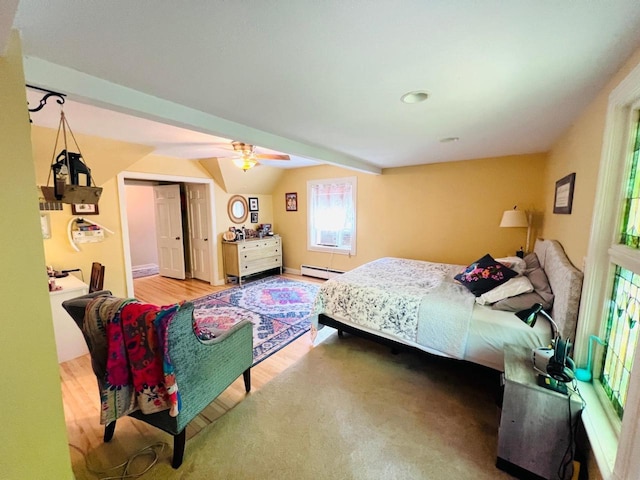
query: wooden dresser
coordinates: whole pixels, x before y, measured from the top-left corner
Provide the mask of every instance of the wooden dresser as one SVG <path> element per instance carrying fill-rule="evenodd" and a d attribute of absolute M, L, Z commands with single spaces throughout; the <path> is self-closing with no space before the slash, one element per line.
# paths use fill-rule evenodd
<path fill-rule="evenodd" d="M 259 239 L 251 239 L 243 241 L 222 241 L 222 247 L 225 277 L 236 277 L 240 286 L 242 283 L 242 278 L 251 275 L 278 268 L 280 273 L 282 273 L 282 249 L 281 238 L 276 235 Z"/>

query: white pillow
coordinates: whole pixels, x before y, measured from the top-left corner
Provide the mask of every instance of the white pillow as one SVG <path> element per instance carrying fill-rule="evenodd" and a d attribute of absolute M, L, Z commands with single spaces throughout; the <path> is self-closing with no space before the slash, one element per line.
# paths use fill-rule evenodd
<path fill-rule="evenodd" d="M 498 301 L 524 293 L 528 293 L 534 291 L 534 288 L 529 279 L 525 276 L 519 276 L 513 278 L 491 290 L 483 294 L 475 299 L 476 303 L 483 305 L 492 304 Z"/>
<path fill-rule="evenodd" d="M 516 256 L 509 256 L 511 257 L 495 258 L 495 260 L 501 263 L 511 269 L 515 271 L 518 275 L 522 275 L 526 268 L 526 263 L 524 259 Z"/>

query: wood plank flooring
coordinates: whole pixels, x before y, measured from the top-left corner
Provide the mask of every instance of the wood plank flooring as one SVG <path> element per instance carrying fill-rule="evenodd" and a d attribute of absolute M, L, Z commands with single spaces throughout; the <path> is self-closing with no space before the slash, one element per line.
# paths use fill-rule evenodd
<path fill-rule="evenodd" d="M 100 405 L 96 378 L 92 371 L 89 354 L 60 364 L 61 385 L 69 445 L 73 445 L 86 453 L 90 464 L 98 470 L 123 462 L 139 450 L 157 441 L 162 441 L 171 445 L 166 454 L 170 459 L 173 444 L 171 436 L 143 422 L 127 417 L 118 420 L 113 440 L 106 445 L 103 440 L 104 427 L 99 423 Z M 155 275 L 134 280 L 135 297 L 142 301 L 159 305 L 165 305 L 184 300 L 191 300 L 232 286 L 215 287 L 198 280 L 175 280 Z M 265 360 L 252 369 L 252 393 L 259 390 L 272 379 L 307 353 L 312 347 L 309 335 L 305 334 Z M 187 439 L 191 438 L 226 412 L 242 401 L 246 394 L 241 376 L 197 417 L 187 426 Z M 298 280 L 319 283 L 324 281 L 295 275 L 283 275 Z M 71 452 L 74 463 L 81 460 L 80 454 L 72 447 Z M 188 455 L 188 441 L 185 455 Z"/>

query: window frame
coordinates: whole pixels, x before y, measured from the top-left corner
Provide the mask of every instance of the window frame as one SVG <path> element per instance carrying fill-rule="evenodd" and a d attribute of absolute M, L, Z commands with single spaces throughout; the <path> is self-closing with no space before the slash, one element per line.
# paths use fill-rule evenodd
<path fill-rule="evenodd" d="M 622 220 L 620 209 L 624 196 L 630 163 L 628 156 L 632 139 L 633 112 L 640 107 L 640 64 L 611 92 L 609 98 L 598 179 L 585 270 L 584 284 L 576 340 L 576 358 L 581 365 L 585 363 L 590 335 L 595 334 L 602 337 L 606 332 L 607 301 L 612 291 L 614 263 L 624 267 L 631 266 L 635 270 L 638 252 L 619 244 L 619 231 Z M 591 443 L 598 466 L 604 478 L 637 478 L 640 473 L 640 466 L 630 460 L 640 455 L 640 444 L 634 437 L 634 433 L 640 426 L 640 348 L 637 348 L 634 357 L 635 372 L 630 379 L 624 418 L 620 422 L 597 379 L 600 375 L 600 361 L 595 362 L 594 385 L 581 383 L 580 388 L 590 399 L 583 416 L 583 422 Z"/>
<path fill-rule="evenodd" d="M 354 256 L 356 252 L 357 224 L 357 176 L 344 177 L 314 180 L 307 180 L 307 197 L 308 201 L 307 216 L 307 249 L 311 251 Z M 328 184 L 350 184 L 353 208 L 353 228 L 349 248 L 337 246 L 335 247 L 315 244 L 312 240 L 313 236 L 313 187 L 316 185 L 325 185 Z"/>

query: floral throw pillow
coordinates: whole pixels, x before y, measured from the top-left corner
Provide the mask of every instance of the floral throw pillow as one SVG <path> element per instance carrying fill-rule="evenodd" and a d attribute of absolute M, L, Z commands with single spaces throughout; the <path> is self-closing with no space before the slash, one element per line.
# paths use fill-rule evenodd
<path fill-rule="evenodd" d="M 488 254 L 471 264 L 463 271 L 455 276 L 454 278 L 461 283 L 473 293 L 477 297 L 506 282 L 517 275 L 517 273 L 494 259 Z"/>

